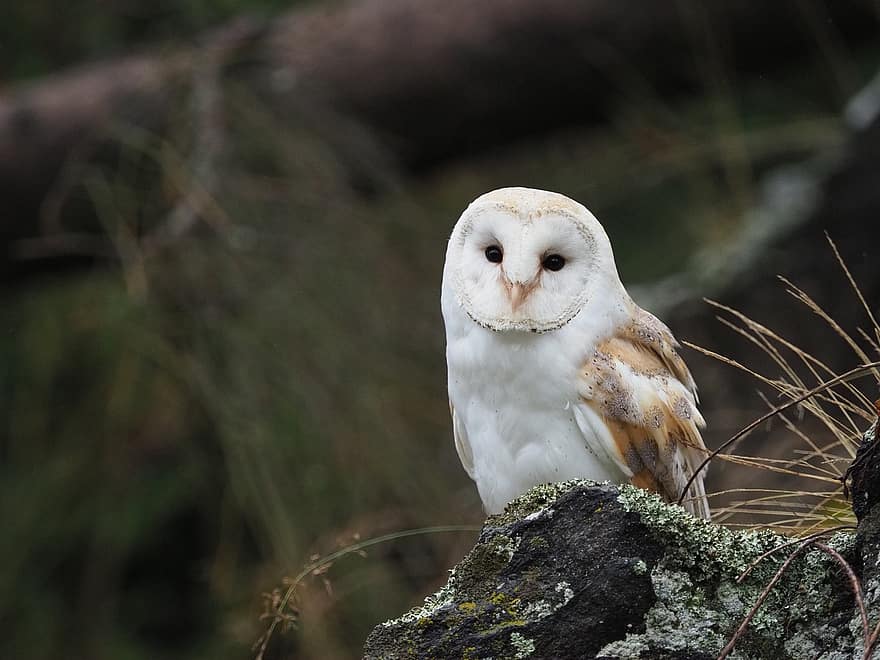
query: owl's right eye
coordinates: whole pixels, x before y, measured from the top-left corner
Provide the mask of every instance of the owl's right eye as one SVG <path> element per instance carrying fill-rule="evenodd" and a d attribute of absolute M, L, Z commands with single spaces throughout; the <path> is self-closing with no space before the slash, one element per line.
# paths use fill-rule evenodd
<path fill-rule="evenodd" d="M 494 263 L 498 263 L 502 262 L 503 258 L 503 253 L 500 247 L 496 245 L 492 245 L 486 248 L 485 253 L 486 259 L 490 262 Z"/>

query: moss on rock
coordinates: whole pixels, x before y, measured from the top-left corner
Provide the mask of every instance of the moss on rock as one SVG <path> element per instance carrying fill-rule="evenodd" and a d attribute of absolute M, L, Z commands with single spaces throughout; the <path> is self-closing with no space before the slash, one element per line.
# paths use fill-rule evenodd
<path fill-rule="evenodd" d="M 715 658 L 788 553 L 785 549 L 761 561 L 741 583 L 736 579 L 764 553 L 791 540 L 770 532 L 738 532 L 701 520 L 639 488 L 573 481 L 535 488 L 486 521 L 476 546 L 453 571 L 446 586 L 413 611 L 377 627 L 366 642 L 366 658 L 524 658 L 579 657 L 620 658 Z M 853 602 L 830 557 L 815 550 L 796 560 L 762 606 L 732 657 L 742 660 L 754 658 L 854 657 L 861 645 L 861 627 L 853 625 Z M 843 554 L 853 552 L 853 535 L 839 534 L 829 542 Z"/>

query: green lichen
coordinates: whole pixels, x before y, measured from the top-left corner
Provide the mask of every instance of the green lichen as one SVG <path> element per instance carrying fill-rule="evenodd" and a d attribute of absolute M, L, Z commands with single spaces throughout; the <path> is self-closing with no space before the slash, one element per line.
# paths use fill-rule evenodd
<path fill-rule="evenodd" d="M 521 537 L 512 538 L 502 535 L 496 535 L 491 541 L 494 551 L 505 558 L 508 562 L 512 559 L 522 540 Z"/>
<path fill-rule="evenodd" d="M 650 651 L 651 647 L 644 641 L 643 636 L 628 634 L 626 639 L 613 642 L 607 645 L 601 649 L 598 655 L 603 658 L 613 658 L 623 660 L 638 660 L 642 657 L 642 654 Z"/>
<path fill-rule="evenodd" d="M 626 511 L 639 514 L 643 522 L 655 535 L 672 548 L 678 550 L 677 555 L 682 564 L 700 571 L 704 568 L 713 571 L 721 569 L 730 574 L 739 575 L 758 556 L 767 550 L 790 540 L 768 531 L 738 532 L 694 517 L 681 508 L 664 502 L 657 494 L 629 485 L 621 485 L 618 500 Z"/>
<path fill-rule="evenodd" d="M 567 581 L 562 581 L 556 584 L 555 592 L 561 594 L 563 599 L 561 603 L 557 607 L 557 609 L 567 605 L 571 601 L 574 596 L 574 593 Z"/>
<path fill-rule="evenodd" d="M 531 516 L 535 519 L 540 516 L 553 516 L 553 510 L 550 506 L 561 496 L 575 488 L 581 486 L 592 487 L 602 485 L 608 485 L 592 481 L 578 479 L 555 483 L 538 485 L 534 487 L 507 505 L 502 513 L 492 516 L 487 520 L 487 524 L 500 527 L 505 526 L 520 520 L 527 519 Z"/>
<path fill-rule="evenodd" d="M 668 657 L 691 653 L 718 654 L 788 554 L 797 547 L 784 548 L 753 566 L 756 559 L 767 551 L 788 543 L 791 539 L 767 531 L 747 532 L 735 531 L 701 520 L 641 489 L 623 485 L 615 491 L 599 485 L 608 494 L 614 493 L 624 512 L 637 515 L 653 537 L 652 547 L 662 547 L 662 557 L 628 558 L 635 575 L 649 575 L 656 600 L 637 629 L 601 649 L 599 656 L 613 658 L 651 658 L 660 651 Z M 383 626 L 401 626 L 400 634 L 410 640 L 422 634 L 419 630 L 447 631 L 452 641 L 463 626 L 485 641 L 485 646 L 462 648 L 454 655 L 472 657 L 527 657 L 535 651 L 535 632 L 576 596 L 567 580 L 557 578 L 554 589 L 547 589 L 546 574 L 540 568 L 520 570 L 513 581 L 503 573 L 517 553 L 548 546 L 545 536 L 534 536 L 524 543 L 523 525 L 554 516 L 554 502 L 574 488 L 597 488 L 593 482 L 574 481 L 536 487 L 487 521 L 482 540 L 457 566 L 446 586 L 425 600 L 424 605 Z M 755 660 L 769 657 L 792 660 L 809 657 L 837 660 L 854 657 L 861 645 L 860 621 L 855 616 L 848 627 L 828 623 L 840 605 L 840 586 L 831 579 L 837 568 L 826 554 L 810 550 L 793 563 L 757 613 L 731 660 Z M 852 550 L 853 535 L 840 533 L 828 542 L 844 555 Z M 880 582 L 865 584 L 865 600 L 869 605 L 880 604 Z M 751 565 L 751 574 L 740 583 L 736 579 Z M 606 500 L 596 508 L 610 510 L 615 507 Z"/>
<path fill-rule="evenodd" d="M 549 546 L 548 540 L 541 536 L 536 536 L 529 539 L 528 543 L 530 548 L 534 550 L 546 548 Z"/>
<path fill-rule="evenodd" d="M 414 608 L 397 619 L 386 621 L 380 625 L 387 628 L 399 626 L 410 623 L 426 622 L 430 620 L 433 615 L 441 609 L 453 603 L 455 599 L 456 591 L 456 569 L 451 569 L 448 583 L 435 593 L 426 597 L 423 605 L 419 607 Z"/>
<path fill-rule="evenodd" d="M 646 617 L 644 634 L 626 636 L 626 640 L 609 645 L 602 652 L 610 657 L 638 657 L 638 648 L 658 648 L 718 653 L 791 550 L 783 550 L 759 563 L 742 583 L 735 581 L 762 553 L 790 542 L 789 538 L 767 531 L 734 531 L 694 517 L 678 507 L 667 504 L 654 494 L 631 486 L 620 486 L 618 500 L 626 511 L 638 514 L 643 522 L 666 548 L 666 554 L 652 571 L 651 577 L 657 601 Z M 785 639 L 785 658 L 827 657 L 820 652 L 829 643 L 819 624 L 831 615 L 835 600 L 829 576 L 833 568 L 830 557 L 818 551 L 810 551 L 792 565 L 756 614 L 749 627 L 749 633 L 739 646 L 741 658 L 779 656 L 779 641 Z M 840 552 L 847 552 L 853 541 L 852 534 L 838 534 L 828 542 Z M 855 637 L 837 640 L 838 648 L 852 649 L 856 643 Z"/>
<path fill-rule="evenodd" d="M 617 658 L 639 657 L 638 653 L 649 648 L 661 648 L 675 652 L 691 651 L 720 650 L 726 640 L 719 630 L 723 615 L 712 607 L 707 596 L 701 588 L 694 585 L 689 575 L 684 572 L 664 569 L 658 565 L 652 572 L 651 576 L 657 602 L 649 611 L 645 619 L 645 632 L 641 634 L 628 634 L 624 642 L 615 642 L 602 649 L 600 655 Z"/>
<path fill-rule="evenodd" d="M 569 603 L 575 595 L 567 581 L 560 581 L 555 588 L 555 592 L 561 597 L 556 603 L 545 599 L 541 599 L 527 604 L 523 611 L 523 615 L 525 619 L 531 622 L 539 621 L 551 615 Z"/>
<path fill-rule="evenodd" d="M 518 617 L 517 609 L 520 605 L 520 599 L 518 598 L 512 597 L 503 592 L 500 591 L 493 594 L 489 599 L 491 603 L 506 610 L 510 616 Z"/>
<path fill-rule="evenodd" d="M 520 660 L 529 657 L 535 650 L 535 646 L 533 640 L 524 637 L 518 633 L 515 632 L 510 634 L 510 642 L 514 649 L 514 658 Z"/>

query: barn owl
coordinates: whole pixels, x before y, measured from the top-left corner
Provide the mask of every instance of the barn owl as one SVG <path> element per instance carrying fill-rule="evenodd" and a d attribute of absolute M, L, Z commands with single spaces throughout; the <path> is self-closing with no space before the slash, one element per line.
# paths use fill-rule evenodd
<path fill-rule="evenodd" d="M 619 279 L 609 239 L 599 222 L 584 206 L 560 194 L 527 188 L 504 188 L 480 196 L 462 213 L 449 240 L 443 276 L 441 302 L 446 331 L 449 398 L 455 446 L 464 469 L 475 482 L 487 513 L 499 513 L 509 501 L 536 484 L 579 478 L 632 484 L 655 491 L 671 502 L 677 500 L 686 482 L 707 453 L 699 431 L 705 424 L 697 408 L 696 388 L 691 374 L 676 350 L 677 342 L 663 323 L 633 302 Z M 683 503 L 691 513 L 708 519 L 710 515 L 701 474 L 694 480 Z"/>

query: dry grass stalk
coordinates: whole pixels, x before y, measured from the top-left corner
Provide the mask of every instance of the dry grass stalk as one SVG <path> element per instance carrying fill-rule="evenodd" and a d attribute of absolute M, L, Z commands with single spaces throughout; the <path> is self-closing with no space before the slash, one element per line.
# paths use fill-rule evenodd
<path fill-rule="evenodd" d="M 772 375 L 760 372 L 736 360 L 692 344 L 686 344 L 704 354 L 750 375 L 760 383 L 771 388 L 785 403 L 775 407 L 764 397 L 770 411 L 737 433 L 706 459 L 705 464 L 713 458 L 786 476 L 798 485 L 789 489 L 734 489 L 709 494 L 716 498 L 742 492 L 744 499 L 716 508 L 714 520 L 733 526 L 771 528 L 800 535 L 830 526 L 853 522 L 853 515 L 844 495 L 842 480 L 867 425 L 877 419 L 873 400 L 854 384 L 855 379 L 871 375 L 876 385 L 880 385 L 880 362 L 870 359 L 880 354 L 880 325 L 830 236 L 828 241 L 849 284 L 866 314 L 871 327 L 848 332 L 806 292 L 785 278 L 780 278 L 792 296 L 820 318 L 850 349 L 861 364 L 840 375 L 820 358 L 809 353 L 775 331 L 732 308 L 713 301 L 706 301 L 725 315 L 718 318 L 722 323 L 765 353 L 779 373 Z M 764 423 L 778 417 L 795 442 L 789 456 L 782 459 L 736 453 L 733 449 L 740 440 Z M 784 413 L 793 406 L 798 410 L 795 420 Z M 803 424 L 804 420 L 813 420 L 813 428 Z"/>

